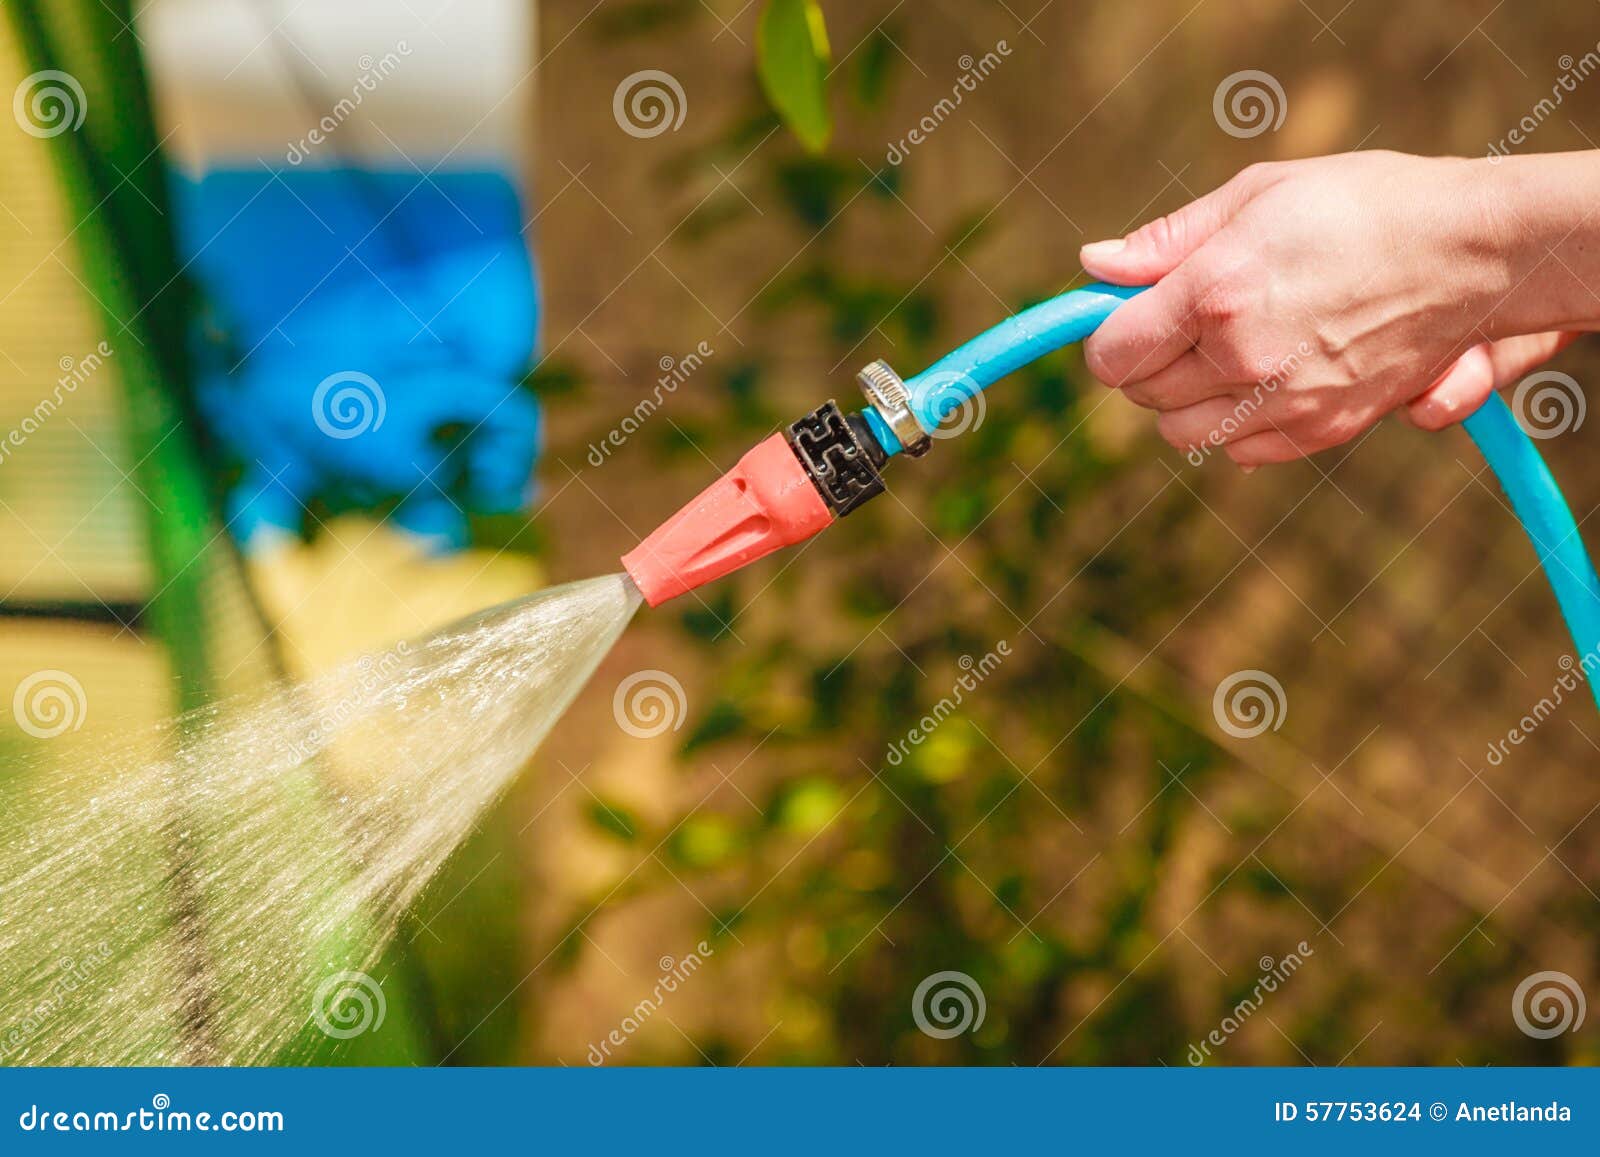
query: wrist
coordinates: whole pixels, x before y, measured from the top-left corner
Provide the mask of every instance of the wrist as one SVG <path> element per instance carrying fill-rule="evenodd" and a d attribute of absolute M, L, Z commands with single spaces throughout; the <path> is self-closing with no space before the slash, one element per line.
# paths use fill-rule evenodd
<path fill-rule="evenodd" d="M 1488 254 L 1491 273 L 1482 286 L 1483 330 L 1493 338 L 1556 330 L 1592 330 L 1600 327 L 1600 299 L 1590 285 L 1600 284 L 1600 217 L 1593 208 L 1600 189 L 1600 151 L 1481 159 L 1468 162 L 1474 194 L 1466 199 L 1475 223 L 1468 229 Z"/>

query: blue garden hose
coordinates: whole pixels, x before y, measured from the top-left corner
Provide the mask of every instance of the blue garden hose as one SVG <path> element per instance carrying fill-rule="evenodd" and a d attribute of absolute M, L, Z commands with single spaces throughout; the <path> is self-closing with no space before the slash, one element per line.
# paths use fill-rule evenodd
<path fill-rule="evenodd" d="M 1580 673 L 1586 673 L 1600 657 L 1600 581 L 1565 498 L 1537 448 L 1498 394 L 1492 394 L 1484 405 L 1465 421 L 1465 428 L 1496 475 L 1533 546 L 1550 583 L 1576 647 Z M 1600 686 L 1590 680 L 1590 690 L 1600 705 Z"/>
<path fill-rule="evenodd" d="M 962 345 L 905 383 L 912 411 L 923 430 L 933 433 L 950 413 L 996 381 L 1045 355 L 1090 336 L 1118 306 L 1144 289 L 1095 284 L 1056 297 L 1030 307 Z M 901 443 L 875 409 L 869 408 L 862 413 L 881 445 L 892 455 L 901 451 Z"/>
<path fill-rule="evenodd" d="M 1533 546 L 1557 599 L 1585 674 L 1600 658 L 1600 579 L 1585 548 L 1569 506 L 1536 447 L 1498 395 L 1494 395 L 1464 423 L 1466 429 L 1496 475 Z M 1001 378 L 1044 355 L 1089 336 L 1113 311 L 1142 289 L 1093 284 L 1035 305 L 974 338 L 905 383 L 911 411 L 924 431 L 932 433 L 965 402 Z M 862 415 L 889 454 L 899 453 L 902 445 L 875 409 L 868 408 Z M 1600 706 L 1600 686 L 1590 680 L 1591 692 Z"/>

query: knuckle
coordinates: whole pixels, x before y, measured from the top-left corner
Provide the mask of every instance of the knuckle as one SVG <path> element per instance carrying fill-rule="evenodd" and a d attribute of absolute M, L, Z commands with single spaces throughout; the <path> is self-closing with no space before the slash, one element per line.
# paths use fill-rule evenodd
<path fill-rule="evenodd" d="M 1196 296 L 1194 305 L 1196 317 L 1214 327 L 1226 327 L 1249 315 L 1252 304 L 1252 292 L 1235 278 L 1226 276 L 1206 279 L 1202 271 L 1197 271 L 1205 288 Z"/>
<path fill-rule="evenodd" d="M 1322 403 L 1314 396 L 1304 393 L 1290 393 L 1274 408 L 1283 419 L 1291 423 L 1308 427 L 1318 423 L 1323 413 Z"/>
<path fill-rule="evenodd" d="M 1181 247 L 1184 233 L 1181 211 L 1153 219 L 1138 231 L 1140 242 L 1159 253 L 1177 252 Z"/>
<path fill-rule="evenodd" d="M 1253 188 L 1263 186 L 1279 170 L 1279 166 L 1274 162 L 1258 161 L 1250 164 L 1239 172 L 1237 179 L 1244 186 Z"/>
<path fill-rule="evenodd" d="M 1241 383 L 1257 379 L 1256 364 L 1236 327 L 1223 323 L 1209 322 L 1204 326 L 1201 339 L 1196 343 L 1196 347 L 1212 372 L 1223 383 Z"/>
<path fill-rule="evenodd" d="M 1219 347 L 1218 353 L 1221 370 L 1228 381 L 1236 383 L 1253 382 L 1259 378 L 1259 359 L 1251 352 L 1251 348 L 1236 337 L 1232 337 Z"/>

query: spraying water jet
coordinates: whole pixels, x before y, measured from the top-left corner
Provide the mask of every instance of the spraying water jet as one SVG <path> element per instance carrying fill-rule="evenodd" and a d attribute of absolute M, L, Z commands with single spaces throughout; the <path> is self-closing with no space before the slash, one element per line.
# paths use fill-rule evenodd
<path fill-rule="evenodd" d="M 379 968 L 380 953 L 426 885 L 511 782 L 580 691 L 638 608 L 638 594 L 622 575 L 608 575 L 548 589 L 302 681 L 202 707 L 158 730 L 12 768 L 0 792 L 0 1064 L 264 1064 L 315 1059 L 319 1045 L 354 1035 L 343 1021 L 363 999 L 371 1016 L 404 985 Z M 173 850 L 185 863 L 193 893 L 174 898 Z M 193 919 L 176 921 L 179 899 Z"/>

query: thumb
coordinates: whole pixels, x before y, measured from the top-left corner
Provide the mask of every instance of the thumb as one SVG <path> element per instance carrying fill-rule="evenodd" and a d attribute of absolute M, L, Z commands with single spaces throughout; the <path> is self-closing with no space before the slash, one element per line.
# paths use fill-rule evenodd
<path fill-rule="evenodd" d="M 1468 351 L 1423 393 L 1410 401 L 1403 409 L 1404 415 L 1412 424 L 1426 430 L 1440 430 L 1463 420 L 1475 412 L 1495 390 L 1504 389 L 1547 361 L 1581 335 L 1574 332 L 1550 332 L 1518 336 L 1481 344 Z"/>
<path fill-rule="evenodd" d="M 1080 250 L 1080 261 L 1085 271 L 1097 279 L 1116 285 L 1149 285 L 1165 277 L 1226 224 L 1240 208 L 1265 186 L 1267 166 L 1250 166 L 1227 183 L 1170 214 L 1149 222 L 1125 237 L 1086 244 Z"/>

